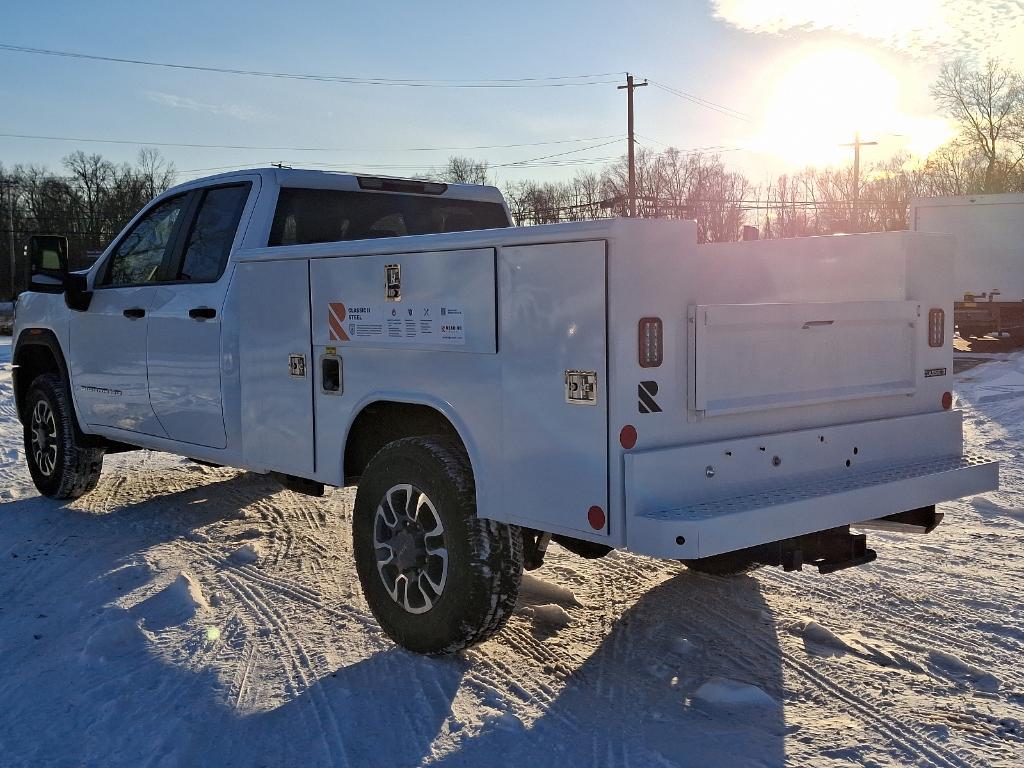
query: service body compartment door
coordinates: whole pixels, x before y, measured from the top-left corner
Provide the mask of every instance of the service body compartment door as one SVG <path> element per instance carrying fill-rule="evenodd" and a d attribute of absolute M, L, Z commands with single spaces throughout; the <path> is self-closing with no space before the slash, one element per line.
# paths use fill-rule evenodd
<path fill-rule="evenodd" d="M 596 241 L 502 248 L 499 254 L 499 353 L 502 370 L 502 471 L 504 508 L 509 519 L 552 532 L 585 532 L 590 537 L 608 535 L 607 524 L 595 531 L 587 518 L 590 507 L 600 507 L 606 520 L 608 508 L 606 297 L 606 243 Z M 567 376 L 578 382 L 592 380 L 596 387 L 592 399 L 574 399 L 579 390 L 567 394 Z"/>
<path fill-rule="evenodd" d="M 239 299 L 239 360 L 241 387 L 242 450 L 246 465 L 308 477 L 314 473 L 314 438 L 312 392 L 313 367 L 311 363 L 308 262 L 304 260 L 285 260 L 276 262 L 255 262 L 239 264 L 236 271 Z"/>
<path fill-rule="evenodd" d="M 916 329 L 920 304 L 911 300 L 790 304 L 700 305 L 690 308 L 693 373 L 690 396 L 691 407 L 709 416 L 875 397 L 912 394 L 916 388 Z"/>

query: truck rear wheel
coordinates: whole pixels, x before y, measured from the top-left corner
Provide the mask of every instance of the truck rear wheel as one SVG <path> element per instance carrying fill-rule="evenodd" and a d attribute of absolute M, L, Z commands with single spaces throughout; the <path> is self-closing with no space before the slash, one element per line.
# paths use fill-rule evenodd
<path fill-rule="evenodd" d="M 451 653 L 488 639 L 502 628 L 515 606 L 523 569 L 523 542 L 520 528 L 477 517 L 475 487 L 469 459 L 459 442 L 444 436 L 402 438 L 383 447 L 369 463 L 358 485 L 353 522 L 353 543 L 357 570 L 366 601 L 385 633 L 398 644 L 414 652 L 429 654 Z"/>
<path fill-rule="evenodd" d="M 27 462 L 33 482 L 41 494 L 56 499 L 76 498 L 94 489 L 100 477 L 104 453 L 103 449 L 84 446 L 75 424 L 73 409 L 62 379 L 57 374 L 47 373 L 39 376 L 33 381 L 25 401 L 24 426 L 24 443 Z"/>

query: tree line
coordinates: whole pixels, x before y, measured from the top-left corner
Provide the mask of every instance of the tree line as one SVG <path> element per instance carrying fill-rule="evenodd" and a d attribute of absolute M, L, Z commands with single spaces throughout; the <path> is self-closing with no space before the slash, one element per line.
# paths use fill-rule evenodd
<path fill-rule="evenodd" d="M 859 179 L 854 179 L 851 167 L 808 168 L 757 184 L 741 173 L 727 168 L 720 154 L 639 147 L 636 153 L 637 213 L 640 217 L 693 219 L 697 222 L 699 242 L 727 241 L 742 238 L 745 227 L 756 227 L 761 238 L 791 237 L 846 232 L 906 229 L 911 197 L 1024 191 L 1024 79 L 1020 72 L 993 58 L 974 68 L 962 61 L 945 64 L 930 91 L 937 108 L 957 126 L 957 137 L 922 161 L 900 154 L 866 164 Z M 0 229 L 8 234 L 0 240 L 0 296 L 9 293 L 11 242 L 18 256 L 31 233 L 57 233 L 69 236 L 72 262 L 80 267 L 105 246 L 143 205 L 172 185 L 176 170 L 156 149 L 144 148 L 133 164 L 116 164 L 98 155 L 77 151 L 64 158 L 62 175 L 37 165 L 0 166 Z M 625 156 L 596 171 L 580 171 L 565 181 L 520 180 L 503 184 L 503 191 L 516 222 L 526 225 L 582 220 L 626 214 L 628 166 Z M 491 174 L 487 162 L 467 157 L 453 157 L 425 177 L 452 182 L 487 183 Z M 20 258 L 15 277 L 16 291 L 27 285 L 27 267 Z"/>
<path fill-rule="evenodd" d="M 910 200 L 914 197 L 1009 192 L 1024 192 L 1024 76 L 995 58 L 973 68 L 961 60 L 944 65 L 930 92 L 941 114 L 949 117 L 958 130 L 954 138 L 922 161 L 902 152 L 864 166 L 860 179 L 854 179 L 852 166 L 807 168 L 759 184 L 725 166 L 720 154 L 685 153 L 673 148 L 657 152 L 643 146 L 636 151 L 637 211 L 641 217 L 695 219 L 701 243 L 740 239 L 745 225 L 758 228 L 761 238 L 790 237 L 846 232 L 907 229 Z M 596 172 L 580 171 L 573 178 L 558 182 L 517 181 L 504 185 L 503 192 L 518 223 L 539 224 L 625 214 L 628 170 L 625 157 Z M 486 162 L 455 156 L 430 176 L 452 182 L 486 183 L 489 174 Z"/>

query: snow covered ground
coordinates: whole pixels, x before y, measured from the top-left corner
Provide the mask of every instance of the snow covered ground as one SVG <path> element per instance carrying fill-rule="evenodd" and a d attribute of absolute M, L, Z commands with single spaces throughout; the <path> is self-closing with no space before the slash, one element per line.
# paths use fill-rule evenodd
<path fill-rule="evenodd" d="M 377 629 L 360 595 L 349 548 L 352 491 L 333 491 L 321 500 L 295 495 L 260 477 L 143 451 L 108 457 L 98 490 L 66 506 L 37 496 L 25 470 L 11 392 L 9 339 L 0 344 L 0 766 L 492 766 L 846 766 L 1019 766 L 1024 759 L 1024 352 L 984 364 L 957 377 L 971 444 L 1004 460 L 1002 491 L 944 507 L 946 522 L 929 537 L 870 536 L 880 558 L 872 565 L 830 576 L 765 570 L 733 580 L 699 576 L 676 564 L 618 553 L 587 562 L 554 547 L 544 568 L 527 576 L 519 610 L 500 638 L 455 658 L 430 660 L 395 649 Z"/>

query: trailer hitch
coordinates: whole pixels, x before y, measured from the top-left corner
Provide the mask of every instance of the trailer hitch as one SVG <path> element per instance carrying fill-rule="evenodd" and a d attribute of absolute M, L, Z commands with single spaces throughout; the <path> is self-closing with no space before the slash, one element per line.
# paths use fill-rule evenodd
<path fill-rule="evenodd" d="M 866 547 L 866 534 L 851 534 L 848 525 L 824 531 L 762 545 L 754 548 L 753 559 L 765 565 L 780 566 L 786 571 L 799 571 L 806 565 L 817 567 L 820 573 L 826 574 L 872 562 L 877 558 L 876 552 Z"/>

